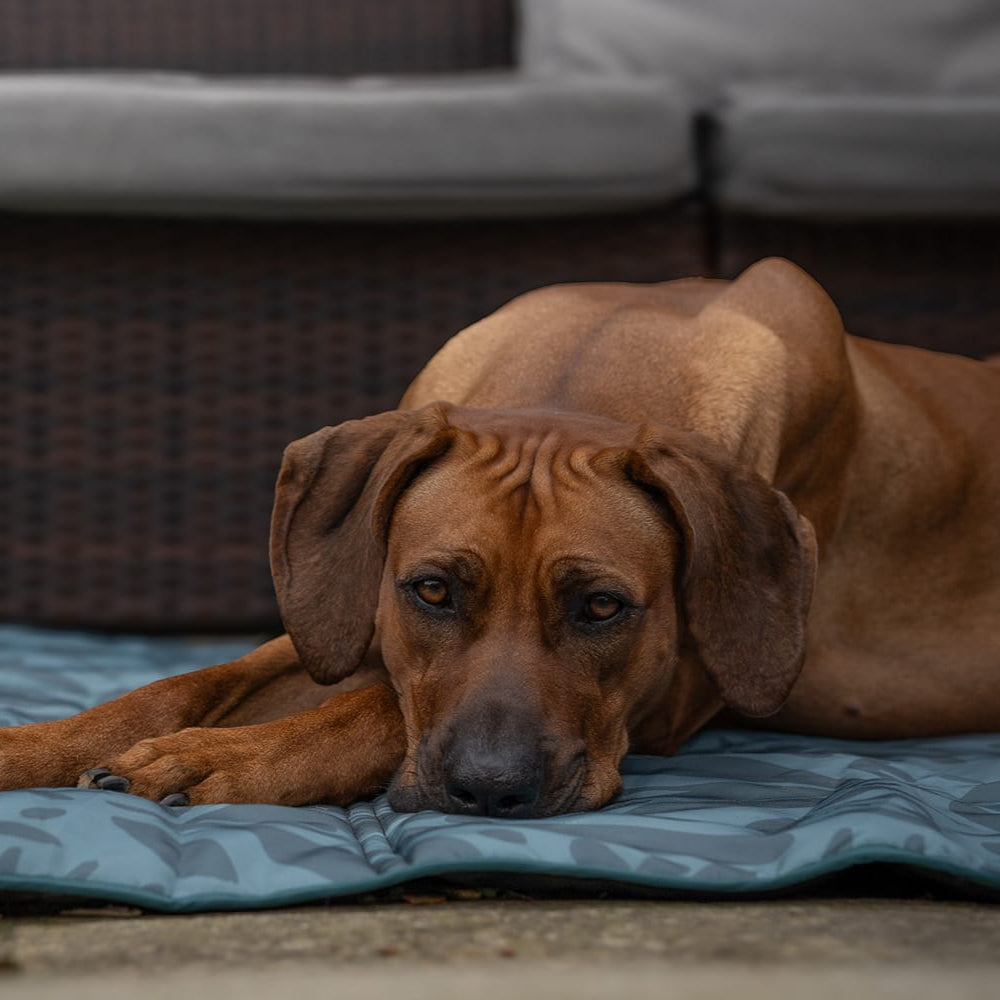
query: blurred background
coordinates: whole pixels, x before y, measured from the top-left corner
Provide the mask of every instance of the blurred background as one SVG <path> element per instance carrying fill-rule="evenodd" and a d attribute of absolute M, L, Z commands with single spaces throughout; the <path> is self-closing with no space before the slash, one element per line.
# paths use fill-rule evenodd
<path fill-rule="evenodd" d="M 0 620 L 152 630 L 258 629 L 278 625 L 266 557 L 272 487 L 284 444 L 321 426 L 392 407 L 412 376 L 448 337 L 526 289 L 564 281 L 658 281 L 686 275 L 732 276 L 763 255 L 783 254 L 806 268 L 830 290 L 854 334 L 977 356 L 1000 351 L 1000 6 L 993 0 L 337 0 L 0 0 Z"/>

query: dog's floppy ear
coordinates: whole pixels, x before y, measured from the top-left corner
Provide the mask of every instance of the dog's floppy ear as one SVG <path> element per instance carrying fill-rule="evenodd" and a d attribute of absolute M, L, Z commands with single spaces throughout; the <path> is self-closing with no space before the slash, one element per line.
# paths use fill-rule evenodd
<path fill-rule="evenodd" d="M 786 497 L 753 472 L 730 464 L 694 438 L 677 445 L 653 443 L 633 453 L 627 472 L 634 479 L 666 500 L 681 529 L 684 552 L 681 598 L 688 626 L 701 660 L 727 705 L 749 716 L 764 716 L 775 713 L 787 698 L 805 657 L 806 623 L 816 570 L 816 543 L 811 524 L 800 516 Z"/>
<path fill-rule="evenodd" d="M 319 683 L 333 683 L 355 671 L 371 642 L 384 558 L 384 534 L 394 501 L 421 467 L 446 450 L 452 438 L 444 404 L 434 404 L 419 411 L 393 411 L 323 429 L 287 446 L 278 479 L 271 528 L 271 567 L 282 620 L 305 668 Z"/>

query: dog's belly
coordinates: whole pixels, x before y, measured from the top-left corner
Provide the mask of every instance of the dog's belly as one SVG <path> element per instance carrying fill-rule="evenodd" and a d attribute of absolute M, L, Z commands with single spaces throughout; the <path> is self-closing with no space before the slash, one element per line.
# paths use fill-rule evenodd
<path fill-rule="evenodd" d="M 983 623 L 975 627 L 934 632 L 915 628 L 909 632 L 887 632 L 869 647 L 846 640 L 811 647 L 805 666 L 784 707 L 775 716 L 757 721 L 770 728 L 835 737 L 866 739 L 930 736 L 952 733 L 1000 730 L 1000 640 L 995 629 Z"/>

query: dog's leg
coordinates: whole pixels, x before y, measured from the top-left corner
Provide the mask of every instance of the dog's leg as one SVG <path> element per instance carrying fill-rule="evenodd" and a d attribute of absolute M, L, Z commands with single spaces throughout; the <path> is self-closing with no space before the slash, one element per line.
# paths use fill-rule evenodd
<path fill-rule="evenodd" d="M 344 805 L 372 795 L 386 786 L 405 755 L 405 728 L 395 695 L 389 684 L 377 683 L 364 688 L 332 696 L 319 707 L 265 723 L 228 728 L 189 728 L 161 737 L 142 740 L 116 759 L 106 761 L 107 773 L 100 780 L 102 787 L 125 791 L 172 805 L 253 802 L 294 805 L 322 802 Z"/>
<path fill-rule="evenodd" d="M 161 680 L 68 719 L 0 729 L 0 788 L 75 785 L 82 771 L 115 759 L 141 740 L 172 733 L 190 726 L 232 726 L 272 719 L 317 704 L 330 696 L 331 688 L 314 684 L 301 668 L 289 637 L 283 635 L 233 662 Z"/>

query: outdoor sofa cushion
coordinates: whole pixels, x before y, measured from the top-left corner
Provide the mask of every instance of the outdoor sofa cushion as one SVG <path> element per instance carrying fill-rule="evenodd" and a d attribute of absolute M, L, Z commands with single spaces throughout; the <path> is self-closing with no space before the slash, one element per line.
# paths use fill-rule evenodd
<path fill-rule="evenodd" d="M 662 79 L 713 124 L 704 162 L 711 191 L 723 208 L 759 214 L 780 213 L 816 216 L 911 217 L 996 215 L 1000 196 L 1000 14 L 994 0 L 927 0 L 874 4 L 861 0 L 832 3 L 821 0 L 667 0 L 534 0 L 525 4 L 521 54 L 524 71 L 545 78 L 587 73 L 602 79 Z"/>
<path fill-rule="evenodd" d="M 265 907 L 365 892 L 429 876 L 475 877 L 499 888 L 514 878 L 521 887 L 568 879 L 584 890 L 611 884 L 667 894 L 771 892 L 867 862 L 897 862 L 994 890 L 1000 888 L 1000 781 L 996 780 L 1000 734 L 889 742 L 852 742 L 765 733 L 710 731 L 695 737 L 675 758 L 626 757 L 623 795 L 601 811 L 521 821 L 431 813 L 395 814 L 383 796 L 345 808 L 220 805 L 171 809 L 124 794 L 72 789 L 39 789 L 0 793 L 0 890 L 44 891 L 123 901 L 170 911 Z M 250 641 L 189 641 L 55 632 L 9 626 L 0 629 L 0 725 L 64 716 L 143 682 L 239 654 Z"/>
<path fill-rule="evenodd" d="M 708 109 L 730 85 L 759 82 L 779 83 L 791 88 L 898 93 L 996 94 L 1000 85 L 1000 20 L 994 0 L 908 0 L 901 2 L 858 0 L 645 0 L 525 0 L 521 4 L 520 64 L 525 73 L 549 78 L 575 74 L 667 77 L 699 107 Z"/>
<path fill-rule="evenodd" d="M 173 74 L 0 74 L 0 209 L 305 217 L 334 219 L 542 216 L 582 211 L 622 210 L 667 202 L 690 193 L 694 185 L 689 116 L 685 107 L 661 80 L 534 79 L 508 74 L 411 79 L 363 78 L 347 81 L 211 78 Z"/>
<path fill-rule="evenodd" d="M 768 87 L 745 87 L 732 90 L 717 115 L 716 148 L 714 156 L 715 194 L 723 207 L 768 214 L 878 218 L 974 215 L 978 217 L 1000 215 L 1000 95 L 963 97 L 787 91 Z"/>

